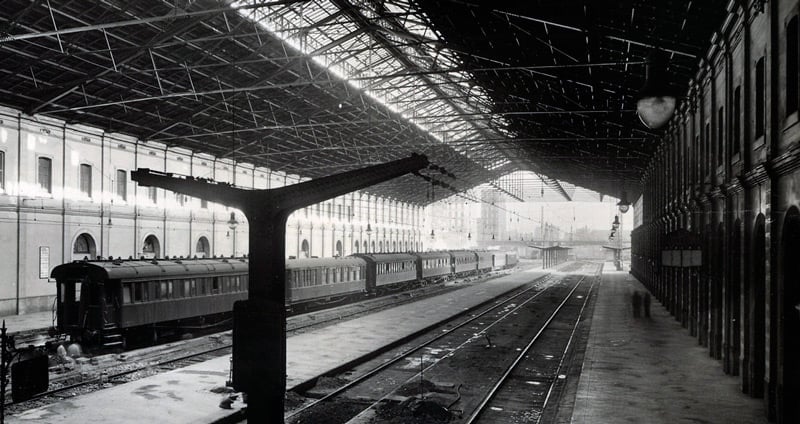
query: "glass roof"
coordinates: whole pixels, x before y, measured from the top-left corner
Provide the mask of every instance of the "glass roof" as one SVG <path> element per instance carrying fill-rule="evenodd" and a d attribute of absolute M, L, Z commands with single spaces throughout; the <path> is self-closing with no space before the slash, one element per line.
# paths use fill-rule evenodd
<path fill-rule="evenodd" d="M 475 148 L 481 139 L 484 147 L 487 139 L 504 139 L 512 136 L 507 129 L 508 123 L 502 116 L 491 113 L 491 103 L 485 90 L 473 83 L 470 74 L 465 72 L 457 53 L 444 47 L 440 35 L 431 28 L 426 17 L 411 1 L 393 0 L 378 2 L 346 0 L 311 0 L 302 2 L 275 4 L 253 9 L 240 9 L 240 13 L 257 22 L 265 29 L 328 69 L 331 73 L 345 80 L 353 87 L 382 103 L 389 109 L 487 169 L 494 170 L 510 163 L 507 152 L 501 147 L 495 149 Z M 238 6 L 257 2 L 240 1 L 233 5 Z"/>

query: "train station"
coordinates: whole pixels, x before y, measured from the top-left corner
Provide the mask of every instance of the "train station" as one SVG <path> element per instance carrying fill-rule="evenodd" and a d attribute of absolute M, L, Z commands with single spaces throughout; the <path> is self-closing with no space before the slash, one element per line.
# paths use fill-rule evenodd
<path fill-rule="evenodd" d="M 800 415 L 800 0 L 577 0 L 573 1 L 365 0 L 5 0 L 0 8 L 0 251 L 0 423 L 347 423 L 354 424 L 523 423 L 798 423 Z"/>

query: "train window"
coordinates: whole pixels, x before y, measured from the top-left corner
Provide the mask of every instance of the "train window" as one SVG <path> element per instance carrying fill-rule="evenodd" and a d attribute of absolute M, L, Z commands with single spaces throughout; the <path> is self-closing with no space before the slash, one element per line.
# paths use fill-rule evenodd
<path fill-rule="evenodd" d="M 249 276 L 244 274 L 241 278 L 242 284 L 242 289 L 247 291 L 248 287 Z"/>
<path fill-rule="evenodd" d="M 191 280 L 188 280 L 188 279 L 183 281 L 183 297 L 187 297 L 191 296 Z"/>
<path fill-rule="evenodd" d="M 223 282 L 222 291 L 225 292 L 229 292 L 231 287 L 231 277 L 224 277 L 222 278 Z"/>
<path fill-rule="evenodd" d="M 156 295 L 156 299 L 161 299 L 166 298 L 167 288 L 167 282 L 165 281 L 161 281 L 159 285 L 159 287 L 158 291 Z"/>
<path fill-rule="evenodd" d="M 124 284 L 123 287 L 123 303 L 126 304 L 130 304 L 132 296 L 131 295 L 132 287 L 131 289 L 131 284 Z M 63 288 L 62 290 L 62 297 L 63 295 Z"/>
<path fill-rule="evenodd" d="M 219 293 L 220 287 L 219 277 L 213 277 L 212 284 L 212 288 L 211 293 L 214 294 Z"/>
<path fill-rule="evenodd" d="M 173 298 L 173 281 L 168 281 L 167 284 L 167 293 L 166 293 L 168 298 Z"/>

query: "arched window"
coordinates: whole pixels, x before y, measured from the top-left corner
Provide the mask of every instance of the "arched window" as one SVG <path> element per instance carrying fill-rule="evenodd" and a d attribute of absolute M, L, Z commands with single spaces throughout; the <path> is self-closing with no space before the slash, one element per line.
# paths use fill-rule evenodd
<path fill-rule="evenodd" d="M 368 245 L 367 241 L 364 241 L 363 244 L 363 252 L 365 253 L 369 253 L 368 249 Z"/>
<path fill-rule="evenodd" d="M 308 241 L 304 239 L 301 244 L 301 257 L 306 258 L 310 257 L 310 246 Z"/>
<path fill-rule="evenodd" d="M 210 256 L 210 245 L 207 238 L 205 236 L 201 236 L 198 240 L 196 245 L 195 254 L 200 258 L 206 258 Z"/>
<path fill-rule="evenodd" d="M 145 238 L 142 249 L 143 256 L 147 258 L 158 258 L 160 255 L 160 244 L 157 238 L 154 235 L 150 235 Z"/>
<path fill-rule="evenodd" d="M 342 257 L 341 256 L 343 255 L 343 251 L 342 243 L 341 241 L 337 241 L 336 244 L 336 256 Z"/>
<path fill-rule="evenodd" d="M 375 253 L 375 241 L 372 241 L 371 244 L 371 252 Z"/>
<path fill-rule="evenodd" d="M 86 258 L 93 259 L 96 257 L 96 247 L 95 242 L 91 235 L 85 233 L 81 233 L 76 239 L 73 246 L 73 260 L 78 260 Z"/>
<path fill-rule="evenodd" d="M 356 253 L 360 253 L 359 250 L 360 250 L 359 248 L 360 246 L 358 241 L 356 239 L 353 244 L 355 252 Z"/>
<path fill-rule="evenodd" d="M 383 241 L 380 241 L 378 247 L 379 248 L 379 252 L 383 253 Z"/>
<path fill-rule="evenodd" d="M 397 252 L 397 242 L 395 241 L 393 242 L 392 243 L 392 252 Z"/>

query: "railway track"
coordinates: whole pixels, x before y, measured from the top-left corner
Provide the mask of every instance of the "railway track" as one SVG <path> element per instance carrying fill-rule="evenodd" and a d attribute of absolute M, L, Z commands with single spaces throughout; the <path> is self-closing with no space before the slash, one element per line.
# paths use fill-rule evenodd
<path fill-rule="evenodd" d="M 220 344 L 219 340 L 230 336 L 230 330 L 203 337 L 217 340 L 212 348 L 194 346 L 195 353 L 187 354 L 180 354 L 185 343 L 191 343 L 197 339 L 180 342 L 174 342 L 146 349 L 141 354 L 134 351 L 126 352 L 128 364 L 137 363 L 142 364 L 134 366 L 125 364 L 121 365 L 117 354 L 101 355 L 91 359 L 100 365 L 85 365 L 67 373 L 51 374 L 51 389 L 25 401 L 17 402 L 11 401 L 4 404 L 10 413 L 40 406 L 60 398 L 59 394 L 67 392 L 71 393 L 82 394 L 151 375 L 155 373 L 169 371 L 217 357 L 230 354 L 231 345 L 228 341 Z M 501 271 L 482 276 L 462 279 L 456 284 L 443 285 L 439 284 L 415 289 L 411 291 L 384 296 L 362 302 L 290 317 L 286 332 L 299 333 L 366 314 L 445 293 L 463 287 L 462 283 L 477 284 L 505 274 Z M 25 337 L 36 337 L 33 331 Z M 6 399 L 11 399 L 9 387 Z"/>
<path fill-rule="evenodd" d="M 313 388 L 304 395 L 318 398 L 286 413 L 286 422 L 296 423 L 323 422 L 330 423 L 341 422 L 361 423 L 384 422 L 458 422 L 479 408 L 494 384 L 515 361 L 510 358 L 519 356 L 533 332 L 538 338 L 577 291 L 583 299 L 588 298 L 588 291 L 583 293 L 585 276 L 564 275 L 548 277 L 552 284 L 543 290 L 528 289 L 456 323 L 431 331 L 425 340 L 373 361 L 380 364 L 368 370 L 349 371 L 360 376 L 351 379 L 346 372 L 337 376 L 326 376 L 326 382 L 345 382 L 334 388 Z M 597 265 L 582 265 L 594 274 L 599 270 Z M 526 335 L 526 342 L 521 342 L 520 334 Z"/>
<path fill-rule="evenodd" d="M 485 397 L 483 401 L 464 422 L 468 424 L 485 422 L 489 423 L 508 422 L 553 422 L 543 417 L 554 415 L 555 412 L 547 413 L 552 401 L 559 397 L 567 376 L 564 370 L 568 365 L 568 354 L 575 341 L 575 336 L 596 282 L 592 280 L 589 285 L 582 290 L 583 294 L 574 295 L 581 282 L 577 284 L 574 291 L 563 301 L 541 329 L 515 359 Z M 532 352 L 536 346 L 537 352 Z"/>

